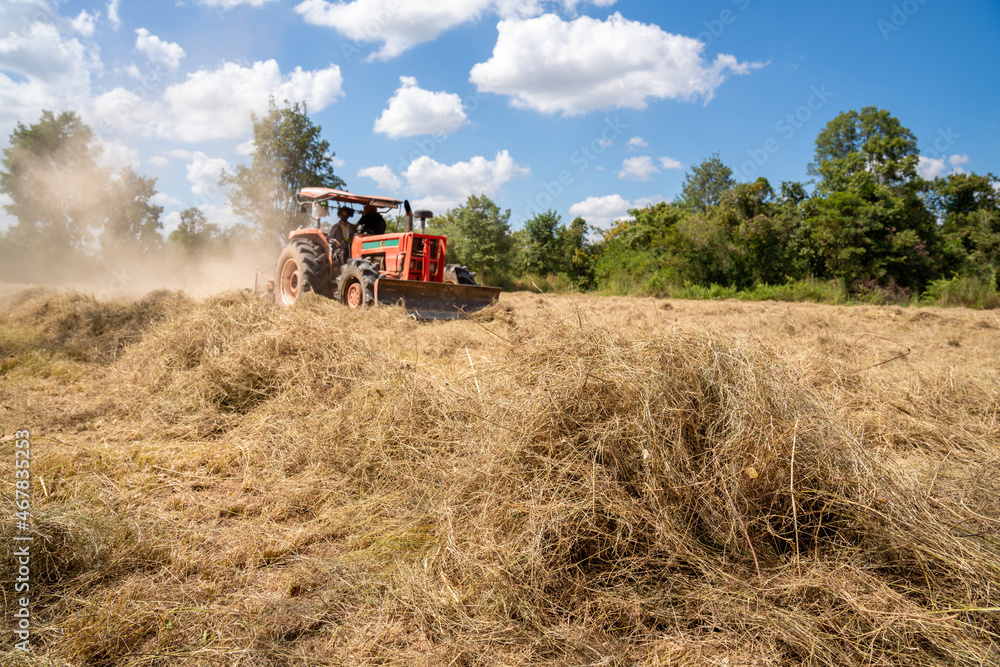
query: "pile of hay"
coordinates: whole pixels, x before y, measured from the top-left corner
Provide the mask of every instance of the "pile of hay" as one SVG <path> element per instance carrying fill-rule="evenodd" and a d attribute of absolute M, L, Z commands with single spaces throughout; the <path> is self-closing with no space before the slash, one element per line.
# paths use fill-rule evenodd
<path fill-rule="evenodd" d="M 1000 550 L 996 538 L 1000 501 L 995 450 L 981 437 L 946 455 L 920 446 L 874 448 L 842 406 L 861 401 L 856 384 L 832 361 L 820 390 L 778 351 L 743 337 L 668 327 L 656 333 L 614 329 L 567 306 L 538 315 L 518 297 L 462 323 L 415 323 L 394 307 L 357 314 L 318 297 L 281 311 L 239 293 L 197 303 L 172 295 L 117 305 L 81 302 L 79 297 L 32 293 L 7 312 L 3 332 L 35 332 L 3 339 L 13 382 L 0 387 L 5 432 L 27 423 L 38 437 L 32 471 L 48 483 L 34 510 L 40 569 L 34 601 L 36 664 L 394 664 L 983 665 L 997 662 L 1000 633 Z M 26 358 L 44 349 L 53 363 L 76 364 L 72 391 L 52 392 Z M 125 332 L 114 345 L 96 312 Z M 20 389 L 52 400 L 45 406 L 14 395 Z M 935 425 L 944 436 L 961 428 L 943 417 Z M 4 517 L 2 534 L 11 536 L 14 522 Z M 7 596 L 4 623 L 10 623 L 13 600 Z"/>

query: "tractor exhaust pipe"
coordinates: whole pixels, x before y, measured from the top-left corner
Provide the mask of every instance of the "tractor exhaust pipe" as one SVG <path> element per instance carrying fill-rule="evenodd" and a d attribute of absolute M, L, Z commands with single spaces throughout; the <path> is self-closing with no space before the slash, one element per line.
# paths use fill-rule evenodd
<path fill-rule="evenodd" d="M 408 200 L 404 200 L 403 203 L 406 215 L 406 232 L 413 232 L 413 215 L 410 204 Z"/>

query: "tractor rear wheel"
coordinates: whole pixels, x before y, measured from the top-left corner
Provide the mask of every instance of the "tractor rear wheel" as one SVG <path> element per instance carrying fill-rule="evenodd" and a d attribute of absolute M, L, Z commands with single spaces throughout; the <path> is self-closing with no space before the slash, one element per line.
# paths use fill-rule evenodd
<path fill-rule="evenodd" d="M 342 268 L 341 275 L 337 278 L 336 293 L 340 301 L 352 309 L 361 309 L 374 304 L 374 295 L 375 283 L 380 277 L 379 272 L 371 262 L 364 259 L 356 258 L 351 260 Z"/>
<path fill-rule="evenodd" d="M 443 277 L 443 282 L 446 283 L 468 285 L 475 285 L 477 284 L 474 278 L 474 274 L 469 271 L 467 267 L 455 264 L 449 264 L 445 266 Z"/>
<path fill-rule="evenodd" d="M 304 292 L 312 292 L 325 296 L 329 296 L 330 278 L 330 264 L 326 250 L 317 242 L 304 239 L 294 239 L 282 250 L 277 263 L 274 279 L 274 301 L 279 306 L 293 306 Z"/>

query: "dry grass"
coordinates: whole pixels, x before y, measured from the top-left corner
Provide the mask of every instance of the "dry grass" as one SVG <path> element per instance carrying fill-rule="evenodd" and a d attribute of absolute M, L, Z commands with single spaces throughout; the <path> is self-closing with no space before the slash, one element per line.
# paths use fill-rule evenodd
<path fill-rule="evenodd" d="M 997 315 L 977 311 L 504 295 L 501 305 L 460 323 L 414 323 L 392 307 L 356 315 L 317 297 L 283 312 L 237 292 L 198 302 L 163 292 L 132 303 L 106 303 L 50 291 L 8 295 L 0 319 L 0 420 L 4 434 L 31 427 L 35 502 L 36 560 L 32 560 L 37 651 L 27 664 L 82 665 L 626 665 L 990 665 L 1000 661 L 1000 479 L 998 469 L 1000 374 Z M 12 619 L 11 555 L 0 554 L 7 625 Z M 13 461 L 13 442 L 3 441 L 3 461 Z M 14 523 L 4 516 L 0 530 L 10 536 Z"/>

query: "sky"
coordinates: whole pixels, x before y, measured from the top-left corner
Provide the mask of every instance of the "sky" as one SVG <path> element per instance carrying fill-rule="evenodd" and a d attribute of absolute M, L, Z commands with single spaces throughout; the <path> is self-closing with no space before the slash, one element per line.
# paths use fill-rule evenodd
<path fill-rule="evenodd" d="M 43 110 L 76 112 L 94 131 L 102 148 L 100 164 L 117 170 L 126 166 L 157 180 L 157 204 L 164 206 L 164 234 L 177 227 L 180 211 L 195 205 L 223 227 L 238 222 L 217 182 L 220 172 L 251 161 L 251 113 L 266 113 L 268 100 L 302 102 L 334 153 L 335 170 L 353 193 L 392 195 L 440 213 L 464 203 L 469 195 L 485 194 L 511 213 L 511 227 L 551 209 L 566 222 L 578 216 L 605 230 L 635 208 L 679 197 L 686 170 L 717 153 L 740 182 L 766 177 L 777 190 L 783 181 L 807 181 L 817 133 L 840 112 L 874 106 L 888 110 L 917 136 L 921 176 L 932 177 L 959 171 L 1000 174 L 1000 3 L 995 0 L 864 0 L 777 2 L 742 0 L 695 2 L 632 0 L 436 0 L 430 4 L 397 0 L 186 0 L 177 2 L 0 0 L 0 148 L 5 148 L 17 123 L 36 124 Z M 0 229 L 13 222 L 0 211 Z"/>

